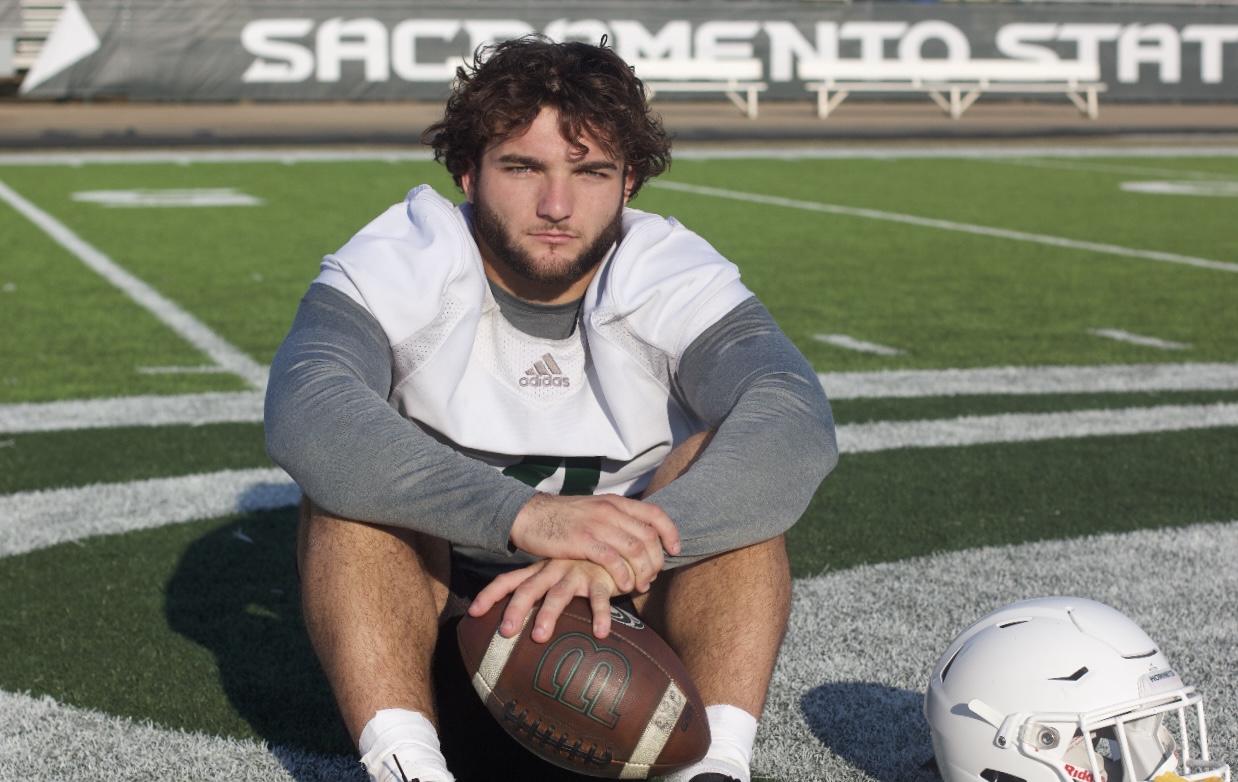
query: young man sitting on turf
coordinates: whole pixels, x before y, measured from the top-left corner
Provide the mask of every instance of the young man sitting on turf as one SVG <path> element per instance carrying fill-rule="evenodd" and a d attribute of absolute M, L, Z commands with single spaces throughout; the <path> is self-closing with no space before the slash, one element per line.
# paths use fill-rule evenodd
<path fill-rule="evenodd" d="M 501 631 L 511 636 L 539 600 L 531 636 L 544 642 L 572 596 L 589 598 L 598 639 L 609 633 L 609 599 L 625 594 L 685 662 L 705 702 L 713 739 L 707 756 L 674 780 L 747 782 L 755 734 L 789 613 L 790 575 L 783 537 L 838 459 L 830 408 L 814 371 L 740 280 L 737 268 L 676 221 L 626 207 L 644 183 L 668 167 L 670 142 L 630 67 L 605 47 L 528 38 L 495 46 L 459 77 L 443 117 L 425 136 L 468 200 L 457 207 L 424 186 L 374 220 L 322 265 L 272 366 L 266 413 L 268 451 L 299 483 L 305 496 L 297 548 L 307 629 L 364 765 L 374 780 L 451 781 L 439 744 L 430 668 L 439 623 L 466 610 L 478 616 L 510 594 Z"/>

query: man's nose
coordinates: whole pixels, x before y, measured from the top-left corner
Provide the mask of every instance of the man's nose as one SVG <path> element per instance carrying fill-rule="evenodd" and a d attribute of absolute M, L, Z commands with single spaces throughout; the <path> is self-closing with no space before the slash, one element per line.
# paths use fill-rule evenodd
<path fill-rule="evenodd" d="M 560 222 L 571 216 L 572 210 L 572 195 L 570 182 L 565 178 L 555 177 L 547 177 L 542 189 L 537 207 L 539 217 L 551 222 Z"/>

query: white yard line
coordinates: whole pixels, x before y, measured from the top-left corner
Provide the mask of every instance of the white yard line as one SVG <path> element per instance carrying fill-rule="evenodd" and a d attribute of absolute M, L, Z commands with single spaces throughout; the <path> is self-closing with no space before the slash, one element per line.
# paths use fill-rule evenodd
<path fill-rule="evenodd" d="M 1209 181 L 1194 179 L 1171 181 L 1127 181 L 1119 184 L 1119 189 L 1124 192 L 1160 196 L 1212 197 L 1229 198 L 1238 197 L 1238 181 Z"/>
<path fill-rule="evenodd" d="M 28 219 L 64 248 L 195 347 L 227 370 L 239 376 L 256 389 L 266 388 L 267 369 L 219 336 L 205 324 L 116 263 L 106 255 L 82 239 L 66 226 L 0 181 L 0 198 Z"/>
<path fill-rule="evenodd" d="M 830 399 L 903 398 L 974 395 L 1033 395 L 1048 394 L 1137 393 L 1175 391 L 1238 391 L 1238 364 L 1222 363 L 1171 363 L 1074 367 L 1064 366 L 1015 367 L 933 370 L 894 370 L 871 372 L 818 373 L 819 378 Z"/>
<path fill-rule="evenodd" d="M 179 188 L 175 189 L 146 189 L 79 191 L 71 194 L 71 200 L 96 204 L 105 208 L 207 208 L 245 206 L 260 206 L 265 203 L 262 199 L 239 191 L 235 188 Z"/>
<path fill-rule="evenodd" d="M 1185 363 L 1066 367 L 1016 367 L 938 370 L 894 370 L 870 372 L 818 373 L 830 399 L 903 398 L 972 395 L 1018 395 L 1193 391 L 1238 391 L 1238 364 Z M 194 425 L 235 422 L 261 423 L 263 415 L 263 394 L 251 392 L 220 392 L 175 396 L 143 396 L 88 400 L 0 405 L 0 434 L 141 426 Z"/>
<path fill-rule="evenodd" d="M 1182 147 L 1151 145 L 1125 147 L 1115 146 L 1045 146 L 1023 145 L 1016 142 L 992 146 L 963 145 L 878 147 L 870 145 L 857 147 L 788 146 L 759 146 L 747 147 L 707 145 L 676 147 L 673 158 L 683 160 L 731 160 L 750 159 L 769 160 L 854 159 L 881 160 L 926 159 L 1000 160 L 1026 158 L 1052 158 L 1083 159 L 1099 157 L 1161 158 L 1166 157 L 1198 158 L 1203 157 L 1238 157 L 1238 146 L 1204 146 Z"/>
<path fill-rule="evenodd" d="M 1238 526 L 1232 523 L 948 553 L 909 561 L 862 567 L 795 581 L 796 607 L 775 675 L 756 759 L 758 770 L 781 778 L 849 782 L 873 778 L 932 779 L 918 769 L 931 751 L 920 713 L 924 672 L 964 621 L 1007 601 L 1042 594 L 1075 594 L 1109 601 L 1129 612 L 1168 650 L 1188 650 L 1194 680 L 1212 682 L 1209 717 L 1233 699 L 1231 647 L 1216 640 L 1233 637 L 1232 616 L 1213 610 L 1238 590 L 1232 563 L 1238 547 Z M 0 692 L 0 782 L 40 778 L 146 779 L 190 774 L 194 779 L 264 782 L 317 779 L 363 780 L 355 758 L 314 756 L 283 748 L 158 727 L 18 693 Z M 279 470 L 251 470 L 0 497 L 0 556 L 91 535 L 285 505 L 296 502 L 296 488 Z M 1058 368 L 1054 367 L 833 374 L 820 375 L 833 398 L 1002 393 L 1009 394 L 1238 388 L 1238 364 Z M 261 420 L 261 393 L 244 393 L 0 406 L 0 431 L 46 431 L 86 427 Z M 1234 405 L 989 417 L 940 422 L 890 422 L 885 433 L 851 424 L 838 430 L 846 452 L 917 446 L 947 438 L 965 439 L 986 428 L 1007 438 L 1022 427 L 1077 426 L 1096 412 L 1107 414 L 1087 425 L 1113 433 L 1115 426 L 1149 414 L 1185 425 L 1233 426 Z M 1215 756 L 1231 758 L 1236 745 L 1232 720 L 1223 711 L 1212 732 Z M 168 159 L 139 161 L 119 154 L 108 160 L 62 159 L 57 164 L 78 165 L 90 162 L 211 162 L 172 152 Z M 249 159 L 296 163 L 303 159 L 263 152 Z M 909 740 L 893 748 L 885 739 L 892 727 Z M 975 615 L 959 616 L 960 604 L 976 605 Z M 937 153 L 906 156 L 974 157 L 956 152 Z M 844 149 L 835 157 L 878 157 Z M 1238 151 L 1196 150 L 1209 155 L 1236 155 Z M 393 159 L 368 153 L 349 160 Z M 1132 155 L 1132 149 L 1115 149 L 1102 154 Z M 823 639 L 843 639 L 823 652 Z M 17 164 L 0 154 L 0 165 Z"/>
<path fill-rule="evenodd" d="M 123 483 L 27 492 L 0 496 L 0 557 L 86 537 L 219 516 L 229 513 L 291 505 L 299 499 L 298 491 L 286 474 L 277 469 L 250 469 Z M 841 425 L 836 429 L 841 453 L 865 453 L 910 448 L 950 447 L 1148 433 L 1238 426 L 1238 403 L 1025 414 L 1004 414 L 940 420 L 896 421 Z"/>
<path fill-rule="evenodd" d="M 181 366 L 174 365 L 170 366 L 140 366 L 134 367 L 139 374 L 156 375 L 199 374 L 208 374 L 227 373 L 226 369 L 217 365 Z"/>
<path fill-rule="evenodd" d="M 110 151 L 84 152 L 73 151 L 26 153 L 20 152 L 0 153 L 0 166 L 61 166 L 159 164 L 185 165 L 219 163 L 273 163 L 282 164 L 360 162 L 429 162 L 434 159 L 431 151 L 395 149 L 355 150 L 328 148 L 324 149 L 251 150 L 237 149 L 190 151 Z"/>
<path fill-rule="evenodd" d="M 1232 600 L 1238 585 L 1238 524 L 1228 522 L 945 552 L 927 557 L 843 569 L 795 581 L 790 621 L 761 723 L 753 766 L 772 778 L 797 782 L 880 780 L 904 782 L 941 782 L 938 773 L 924 767 L 934 751 L 922 709 L 930 670 L 952 638 L 985 613 L 1016 600 L 1051 595 L 1067 595 L 1102 601 L 1127 614 L 1154 640 L 1187 683 L 1201 688 L 1211 756 L 1233 764 L 1238 746 L 1234 705 L 1237 682 L 1233 641 L 1238 628 Z M 1017 531 L 1022 525 L 1017 507 L 1008 517 L 987 520 Z"/>
<path fill-rule="evenodd" d="M 944 230 L 1091 252 L 1170 263 L 1234 273 L 1238 273 L 1238 264 L 1164 252 L 1125 247 L 1103 243 L 1083 241 L 1060 237 L 883 211 L 794 199 L 670 181 L 655 180 L 650 183 L 658 188 L 749 203 L 754 203 L 850 217 L 856 217 Z"/>
<path fill-rule="evenodd" d="M 999 146 L 959 146 L 823 147 L 816 145 L 758 146 L 748 147 L 701 145 L 684 145 L 675 149 L 674 158 L 684 160 L 772 159 L 786 160 L 819 159 L 955 159 L 1064 158 L 1071 159 L 1103 157 L 1154 158 L 1171 157 L 1194 158 L 1238 156 L 1238 145 L 1181 147 L 1157 145 L 1129 146 L 1040 146 L 1006 143 Z M 236 149 L 189 151 L 110 151 L 0 152 L 0 166 L 74 166 L 120 164 L 147 164 L 252 163 L 427 162 L 433 160 L 432 152 L 396 148 L 355 150 L 331 148 L 302 148 L 298 149 Z"/>
<path fill-rule="evenodd" d="M 1238 426 L 1238 404 L 1222 404 L 1211 405 L 1163 406 L 1140 408 L 1087 410 L 1053 413 L 1003 414 L 983 416 L 965 416 L 953 419 L 909 421 L 884 421 L 842 425 L 836 428 L 840 453 L 866 453 L 909 448 L 953 447 L 1151 433 Z"/>
<path fill-rule="evenodd" d="M 259 392 L 214 392 L 209 393 L 175 396 L 141 396 L 105 399 L 0 405 L 0 433 L 44 432 L 86 429 L 144 426 L 193 425 L 236 422 L 259 423 L 263 420 L 263 394 Z"/>
<path fill-rule="evenodd" d="M 1238 175 L 1183 169 L 1143 166 L 1120 165 L 1064 160 L 1049 160 L 1030 158 L 999 158 L 993 157 L 992 162 L 1007 165 L 1095 173 L 1146 176 L 1168 176 L 1192 179 L 1230 181 L 1238 180 Z"/>
<path fill-rule="evenodd" d="M 887 356 L 903 355 L 905 351 L 855 338 L 844 334 L 817 334 L 812 337 L 818 341 L 852 351 Z"/>
<path fill-rule="evenodd" d="M 131 482 L 26 492 L 0 496 L 0 558 L 88 537 L 144 529 L 241 512 L 285 507 L 299 502 L 299 489 L 281 469 L 268 468 L 230 471 Z"/>
<path fill-rule="evenodd" d="M 1088 329 L 1087 333 L 1093 335 L 1129 344 L 1166 350 L 1183 350 L 1188 349 L 1190 345 L 1149 336 L 1138 335 L 1119 329 Z"/>
<path fill-rule="evenodd" d="M 937 782 L 938 776 L 922 767 L 933 751 L 921 711 L 926 673 L 953 637 L 981 614 L 1014 600 L 1056 594 L 1100 600 L 1127 614 L 1161 646 L 1191 684 L 1203 682 L 1211 755 L 1232 762 L 1238 747 L 1233 716 L 1235 616 L 1225 609 L 1238 589 L 1238 522 L 1222 522 L 947 552 L 902 561 L 852 567 L 794 580 L 791 621 L 775 668 L 753 765 L 762 776 L 801 782 L 861 782 L 874 779 Z M 24 782 L 31 779 L 192 779 L 204 782 L 284 782 L 318 780 L 361 782 L 366 777 L 354 757 L 312 755 L 280 747 L 161 727 L 24 694 L 0 691 L 0 782 Z"/>
<path fill-rule="evenodd" d="M 323 756 L 284 747 L 272 748 L 263 743 L 158 727 L 152 724 L 58 703 L 54 699 L 0 691 L 0 782 L 83 779 L 106 780 L 159 780 L 184 779 L 196 782 L 363 782 L 368 778 L 355 758 L 344 756 Z"/>

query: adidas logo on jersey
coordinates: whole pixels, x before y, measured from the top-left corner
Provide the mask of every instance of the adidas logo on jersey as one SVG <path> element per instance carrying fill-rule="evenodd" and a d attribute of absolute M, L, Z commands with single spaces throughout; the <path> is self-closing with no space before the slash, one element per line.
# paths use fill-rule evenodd
<path fill-rule="evenodd" d="M 550 353 L 547 353 L 530 368 L 525 371 L 525 376 L 519 378 L 518 384 L 522 387 L 561 387 L 566 388 L 570 387 L 570 379 L 564 376 L 560 368 Z"/>

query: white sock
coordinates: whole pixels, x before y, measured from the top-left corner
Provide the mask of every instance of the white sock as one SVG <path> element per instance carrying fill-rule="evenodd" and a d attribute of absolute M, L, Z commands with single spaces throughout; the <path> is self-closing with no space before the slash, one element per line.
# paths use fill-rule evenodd
<path fill-rule="evenodd" d="M 373 782 L 454 782 L 454 777 L 447 769 L 435 728 L 421 713 L 402 709 L 385 709 L 377 712 L 364 728 L 359 743 L 362 763 Z"/>
<path fill-rule="evenodd" d="M 706 713 L 711 732 L 711 745 L 705 757 L 696 764 L 664 778 L 666 782 L 690 782 L 697 774 L 716 773 L 744 782 L 751 782 L 750 766 L 758 723 L 754 717 L 740 708 L 728 705 L 714 705 L 706 708 Z"/>

